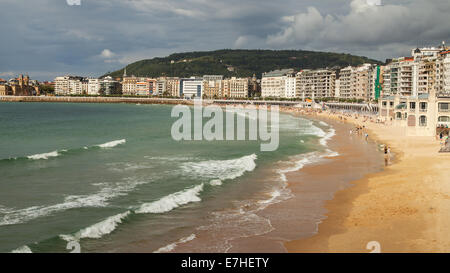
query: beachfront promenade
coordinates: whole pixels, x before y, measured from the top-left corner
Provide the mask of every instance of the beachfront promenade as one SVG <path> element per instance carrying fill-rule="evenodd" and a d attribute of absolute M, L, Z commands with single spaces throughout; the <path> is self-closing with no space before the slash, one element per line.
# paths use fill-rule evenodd
<path fill-rule="evenodd" d="M 173 98 L 123 97 L 82 97 L 60 96 L 0 96 L 0 101 L 5 102 L 48 102 L 71 103 L 120 103 L 143 104 L 193 104 L 195 100 L 189 99 Z M 379 108 L 378 104 L 341 103 L 317 103 L 313 104 L 308 102 L 296 101 L 280 101 L 258 100 L 226 100 L 224 99 L 210 100 L 205 99 L 201 101 L 205 104 L 232 105 L 240 104 L 245 105 L 274 105 L 290 107 L 315 108 L 320 108 L 324 106 L 332 110 L 340 110 L 356 112 L 365 112 L 374 114 L 378 113 Z"/>

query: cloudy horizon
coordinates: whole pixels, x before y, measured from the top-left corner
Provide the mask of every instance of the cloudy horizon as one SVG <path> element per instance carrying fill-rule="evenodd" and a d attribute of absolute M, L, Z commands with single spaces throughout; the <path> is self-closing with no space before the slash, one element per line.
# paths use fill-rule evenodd
<path fill-rule="evenodd" d="M 409 55 L 412 47 L 437 46 L 443 41 L 450 41 L 450 21 L 446 20 L 450 10 L 450 2 L 446 0 L 382 0 L 367 0 L 286 0 L 278 1 L 256 0 L 164 0 L 81 0 L 81 6 L 69 6 L 66 0 L 36 0 L 32 1 L 0 0 L 3 7 L 0 11 L 2 40 L 0 44 L 0 78 L 13 77 L 20 73 L 28 73 L 33 79 L 51 80 L 58 75 L 68 74 L 97 77 L 109 71 L 121 69 L 126 65 L 139 60 L 167 56 L 173 53 L 225 49 L 288 49 L 338 52 L 364 56 L 383 61 L 388 58 Z"/>

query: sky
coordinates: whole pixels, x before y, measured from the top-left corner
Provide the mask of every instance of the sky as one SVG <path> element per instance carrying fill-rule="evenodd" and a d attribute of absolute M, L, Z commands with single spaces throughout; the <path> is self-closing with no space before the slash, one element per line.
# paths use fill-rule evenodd
<path fill-rule="evenodd" d="M 412 48 L 428 46 L 437 46 L 446 40 L 450 45 L 450 1 L 445 0 L 233 0 L 21 0 L 0 0 L 0 77 L 5 79 L 27 72 L 32 79 L 52 80 L 57 76 L 66 74 L 95 77 L 120 69 L 126 65 L 139 60 L 165 56 L 178 52 L 226 49 L 294 49 L 350 53 L 380 60 L 409 55 Z M 78 1 L 81 5 L 72 5 Z"/>

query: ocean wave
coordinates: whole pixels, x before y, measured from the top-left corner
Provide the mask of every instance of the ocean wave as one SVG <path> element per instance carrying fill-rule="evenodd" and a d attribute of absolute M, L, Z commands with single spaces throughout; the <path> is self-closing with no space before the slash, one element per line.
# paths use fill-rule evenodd
<path fill-rule="evenodd" d="M 202 192 L 204 188 L 204 184 L 202 184 L 192 188 L 171 194 L 151 203 L 144 203 L 134 212 L 138 214 L 157 213 L 163 213 L 168 212 L 176 208 L 189 203 L 196 202 L 200 202 L 201 200 L 199 196 L 201 192 Z"/>
<path fill-rule="evenodd" d="M 322 121 L 318 123 L 324 126 L 329 127 L 326 133 L 323 129 L 322 129 L 316 126 L 315 126 L 313 122 L 309 120 L 305 120 L 305 122 L 299 131 L 301 135 L 312 135 L 316 136 L 320 138 L 319 142 L 321 145 L 326 147 L 328 143 L 328 141 L 336 135 L 336 130 L 333 128 L 328 124 Z"/>
<path fill-rule="evenodd" d="M 52 157 L 57 157 L 61 155 L 58 151 L 52 151 L 54 152 L 38 154 L 27 156 L 28 159 L 35 160 L 39 160 L 43 159 L 46 160 Z M 66 150 L 62 150 L 65 152 L 66 152 Z"/>
<path fill-rule="evenodd" d="M 142 204 L 139 208 L 134 211 L 130 210 L 123 213 L 112 216 L 100 222 L 83 229 L 74 234 L 66 235 L 60 235 L 59 237 L 64 240 L 69 242 L 87 238 L 92 239 L 99 239 L 111 233 L 132 213 L 140 214 L 155 213 L 164 213 L 186 204 L 194 202 L 200 202 L 199 194 L 203 191 L 204 185 L 202 184 L 186 190 L 171 194 L 162 198 L 155 202 Z M 171 248 L 171 244 L 165 247 L 168 249 Z M 174 246 L 180 243 L 178 241 Z"/>
<path fill-rule="evenodd" d="M 195 178 L 204 179 L 210 180 L 210 183 L 217 185 L 219 184 L 217 180 L 219 180 L 222 182 L 226 180 L 231 180 L 239 177 L 243 175 L 247 172 L 252 172 L 256 167 L 257 154 L 253 154 L 236 159 L 226 160 L 214 160 L 199 162 L 191 162 L 183 164 L 181 167 L 184 173 L 185 174 Z"/>
<path fill-rule="evenodd" d="M 138 170 L 151 169 L 155 166 L 152 165 L 139 163 L 117 162 L 119 163 L 111 163 L 105 164 L 110 167 L 109 170 L 119 172 L 136 171 Z"/>
<path fill-rule="evenodd" d="M 162 157 L 154 156 L 145 156 L 144 158 L 151 160 L 155 160 L 159 161 L 168 162 L 187 161 L 191 161 L 196 159 L 197 158 L 191 157 L 176 156 L 170 157 L 166 157 L 160 156 Z"/>
<path fill-rule="evenodd" d="M 336 135 L 336 133 L 335 129 L 331 129 L 319 140 L 321 141 L 319 141 L 322 146 L 327 146 L 328 141 Z"/>
<path fill-rule="evenodd" d="M 205 240 L 206 244 L 200 246 L 202 252 L 227 253 L 233 246 L 231 242 L 236 239 L 266 234 L 274 230 L 270 220 L 257 214 L 259 210 L 260 206 L 256 209 L 247 210 L 248 204 L 242 203 L 240 207 L 236 209 L 214 212 L 211 213 L 211 220 L 210 224 L 198 227 L 197 230 L 201 231 L 205 231 L 205 236 L 211 240 Z"/>
<path fill-rule="evenodd" d="M 108 201 L 114 198 L 125 195 L 140 185 L 148 183 L 147 181 L 128 180 L 119 183 L 109 184 L 98 192 L 90 195 L 83 195 L 77 196 L 75 195 L 66 197 L 62 203 L 48 206 L 34 206 L 22 209 L 15 210 L 11 210 L 4 215 L 0 220 L 0 226 L 19 224 L 25 223 L 38 218 L 52 215 L 52 214 L 70 209 L 89 207 L 104 207 L 108 206 Z"/>
<path fill-rule="evenodd" d="M 26 245 L 21 247 L 20 247 L 10 252 L 13 253 L 33 253 L 31 249 L 27 246 Z"/>
<path fill-rule="evenodd" d="M 117 140 L 113 141 L 98 145 L 95 145 L 101 148 L 112 148 L 122 144 L 125 144 L 126 143 L 126 139 L 120 139 L 122 140 Z"/>
<path fill-rule="evenodd" d="M 183 238 L 176 242 L 160 248 L 153 253 L 167 253 L 173 251 L 179 244 L 183 244 L 193 240 L 196 239 L 196 235 L 195 234 L 191 234 L 190 236 Z"/>
<path fill-rule="evenodd" d="M 122 223 L 125 218 L 129 216 L 131 212 L 127 210 L 127 212 L 115 215 L 108 218 L 100 222 L 83 229 L 73 235 L 60 235 L 60 238 L 68 242 L 73 241 L 78 241 L 85 238 L 94 239 L 98 239 L 113 232 L 117 227 L 118 225 Z"/>
<path fill-rule="evenodd" d="M 339 156 L 339 153 L 331 150 L 327 148 L 325 152 L 314 152 L 306 154 L 303 154 L 291 157 L 289 163 L 285 163 L 290 165 L 289 166 L 285 168 L 277 170 L 280 177 L 281 181 L 286 182 L 287 182 L 286 174 L 292 172 L 298 171 L 305 167 L 306 165 L 315 163 L 320 162 L 323 158 L 330 157 L 335 157 Z"/>
<path fill-rule="evenodd" d="M 320 121 L 319 124 L 326 127 L 330 127 L 328 126 L 330 125 L 322 121 Z"/>
<path fill-rule="evenodd" d="M 211 186 L 220 186 L 224 183 L 219 179 L 213 179 L 215 180 L 211 180 L 210 183 Z"/>
<path fill-rule="evenodd" d="M 56 158 L 68 153 L 77 151 L 82 150 L 88 150 L 95 147 L 100 148 L 106 149 L 107 148 L 112 148 L 122 144 L 126 143 L 126 139 L 121 139 L 123 140 L 117 140 L 98 145 L 90 146 L 92 147 L 86 146 L 82 148 L 66 150 L 66 149 L 51 151 L 53 152 L 42 153 L 31 155 L 30 155 L 23 157 L 16 157 L 4 159 L 0 159 L 0 161 L 9 161 L 24 160 L 22 159 L 29 160 L 47 160 L 51 158 Z"/>

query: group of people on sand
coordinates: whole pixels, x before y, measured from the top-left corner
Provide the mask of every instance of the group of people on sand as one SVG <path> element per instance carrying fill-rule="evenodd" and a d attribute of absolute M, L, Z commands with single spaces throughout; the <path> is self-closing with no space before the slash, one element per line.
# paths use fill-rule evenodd
<path fill-rule="evenodd" d="M 443 132 L 440 132 L 439 137 L 439 139 L 441 143 L 441 145 L 446 146 L 448 146 L 449 141 L 449 137 L 447 134 L 445 137 Z"/>
<path fill-rule="evenodd" d="M 364 125 L 362 126 L 357 126 L 356 125 L 355 130 L 350 130 L 350 134 L 357 133 L 355 134 L 362 136 L 360 135 L 364 135 L 364 136 L 367 142 L 369 137 L 369 136 L 365 129 L 366 129 Z"/>

